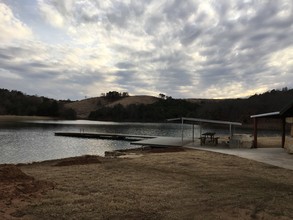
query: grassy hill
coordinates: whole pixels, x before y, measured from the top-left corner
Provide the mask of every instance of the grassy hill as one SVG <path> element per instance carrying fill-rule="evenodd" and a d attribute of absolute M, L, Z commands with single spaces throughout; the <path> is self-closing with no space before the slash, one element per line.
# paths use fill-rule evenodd
<path fill-rule="evenodd" d="M 158 101 L 160 99 L 152 96 L 129 96 L 127 97 L 122 97 L 117 100 L 118 99 L 109 99 L 105 97 L 100 97 L 90 98 L 65 104 L 66 109 L 67 108 L 71 108 L 76 112 L 77 116 L 77 118 L 88 118 L 91 112 L 98 110 L 105 107 L 110 108 L 112 108 L 117 105 L 121 105 L 124 107 L 135 104 L 136 105 L 142 105 L 140 104 L 147 105 L 152 104 Z"/>
<path fill-rule="evenodd" d="M 159 99 L 159 98 L 151 96 L 139 95 L 141 96 L 133 96 L 125 97 L 123 98 L 108 104 L 106 107 L 114 107 L 116 105 L 120 104 L 124 107 L 126 107 L 133 104 L 137 105 L 144 104 L 142 105 L 147 105 L 152 104 L 158 101 Z"/>
<path fill-rule="evenodd" d="M 64 105 L 67 108 L 71 108 L 76 112 L 77 118 L 87 118 L 90 113 L 91 112 L 97 110 L 99 106 L 108 104 L 108 103 L 104 98 L 98 97 L 94 97 L 96 98 L 90 98 L 78 101 L 71 102 Z"/>

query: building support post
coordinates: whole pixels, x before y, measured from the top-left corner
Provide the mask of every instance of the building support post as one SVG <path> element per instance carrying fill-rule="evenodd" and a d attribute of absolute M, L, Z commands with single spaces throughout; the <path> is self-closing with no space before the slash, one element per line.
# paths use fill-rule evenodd
<path fill-rule="evenodd" d="M 254 138 L 253 147 L 256 148 L 257 148 L 257 127 L 258 119 L 256 118 L 254 118 Z"/>
<path fill-rule="evenodd" d="M 282 119 L 282 147 L 283 149 L 285 145 L 285 141 L 286 129 L 286 119 L 284 116 Z"/>

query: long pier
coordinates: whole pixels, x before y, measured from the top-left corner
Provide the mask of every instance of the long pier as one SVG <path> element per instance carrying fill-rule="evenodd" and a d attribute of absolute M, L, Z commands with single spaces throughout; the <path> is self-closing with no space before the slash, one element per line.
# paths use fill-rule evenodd
<path fill-rule="evenodd" d="M 149 139 L 156 138 L 156 136 L 142 135 L 132 135 L 128 134 L 110 133 L 105 133 L 87 132 L 55 132 L 55 136 L 73 137 L 80 138 L 86 138 L 101 139 L 120 140 L 133 141 L 137 141 L 145 139 Z"/>

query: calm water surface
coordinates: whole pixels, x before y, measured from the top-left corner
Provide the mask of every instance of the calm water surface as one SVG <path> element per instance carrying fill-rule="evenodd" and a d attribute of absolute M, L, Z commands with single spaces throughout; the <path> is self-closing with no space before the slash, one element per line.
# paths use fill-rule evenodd
<path fill-rule="evenodd" d="M 138 134 L 160 136 L 181 136 L 181 126 L 178 124 L 140 123 L 126 123 L 104 122 L 78 120 L 76 121 L 47 121 L 9 122 L 0 122 L 0 164 L 7 163 L 20 163 L 62 158 L 66 157 L 77 156 L 88 154 L 104 156 L 104 152 L 110 150 L 131 148 L 138 147 L 134 145 L 130 145 L 130 142 L 126 141 L 90 139 L 75 138 L 54 136 L 54 132 L 61 131 L 65 131 L 80 132 L 81 129 L 87 132 L 104 132 L 130 134 Z M 185 126 L 188 130 L 191 126 Z"/>
<path fill-rule="evenodd" d="M 38 121 L 16 122 L 0 122 L 0 164 L 7 163 L 22 163 L 45 160 L 84 155 L 87 154 L 104 156 L 105 151 L 120 149 L 135 148 L 136 146 L 127 141 L 88 139 L 66 137 L 54 136 L 54 132 L 65 131 L 80 132 L 81 129 L 85 132 L 99 132 L 118 133 L 144 135 L 181 137 L 181 124 L 157 123 L 124 123 L 77 120 L 75 121 Z M 184 125 L 184 137 L 192 137 L 192 125 Z M 228 134 L 228 129 L 215 131 L 219 134 Z M 195 136 L 199 136 L 199 128 L 195 125 Z"/>

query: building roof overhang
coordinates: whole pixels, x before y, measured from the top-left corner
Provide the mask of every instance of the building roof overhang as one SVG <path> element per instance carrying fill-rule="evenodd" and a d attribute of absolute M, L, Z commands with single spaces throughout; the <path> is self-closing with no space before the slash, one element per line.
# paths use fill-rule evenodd
<path fill-rule="evenodd" d="M 272 112 L 259 114 L 249 116 L 252 118 L 281 118 L 292 117 L 293 115 L 293 103 L 290 103 L 290 104 L 286 106 L 282 109 L 279 111 Z"/>
<path fill-rule="evenodd" d="M 254 115 L 249 116 L 252 118 L 269 117 L 275 117 L 280 115 L 280 112 L 278 111 L 276 112 L 265 113 Z"/>

